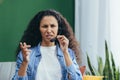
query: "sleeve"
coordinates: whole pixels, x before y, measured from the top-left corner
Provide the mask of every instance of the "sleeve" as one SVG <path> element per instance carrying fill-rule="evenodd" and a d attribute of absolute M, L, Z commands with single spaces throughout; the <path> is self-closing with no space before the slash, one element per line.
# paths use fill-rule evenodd
<path fill-rule="evenodd" d="M 17 57 L 16 66 L 15 74 L 14 75 L 12 79 L 13 80 L 28 80 L 27 74 L 24 76 L 19 76 L 18 73 L 19 70 L 23 60 L 22 53 L 20 52 Z"/>
<path fill-rule="evenodd" d="M 67 67 L 67 71 L 70 76 L 70 80 L 82 80 L 82 75 L 79 69 L 79 67 L 76 61 L 76 59 L 73 51 L 70 49 L 69 52 L 70 56 L 72 60 L 72 64 L 71 65 Z"/>

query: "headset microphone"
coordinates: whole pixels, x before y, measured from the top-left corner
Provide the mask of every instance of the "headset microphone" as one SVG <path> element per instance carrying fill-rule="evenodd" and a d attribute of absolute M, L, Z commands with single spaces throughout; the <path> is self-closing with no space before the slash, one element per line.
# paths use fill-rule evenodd
<path fill-rule="evenodd" d="M 51 38 L 50 42 L 54 42 L 58 39 L 56 37 L 52 39 Z"/>

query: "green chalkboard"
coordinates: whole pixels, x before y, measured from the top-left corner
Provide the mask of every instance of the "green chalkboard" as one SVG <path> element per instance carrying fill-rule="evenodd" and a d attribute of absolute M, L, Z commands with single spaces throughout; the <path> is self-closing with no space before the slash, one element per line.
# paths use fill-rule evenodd
<path fill-rule="evenodd" d="M 24 30 L 28 24 L 28 23 L 35 14 L 41 10 L 46 9 L 54 9 L 60 12 L 64 15 L 73 27 L 74 23 L 74 0 L 0 0 L 0 62 L 13 61 L 15 61 L 15 53 L 16 55 L 15 51 L 19 41 L 24 31 Z"/>

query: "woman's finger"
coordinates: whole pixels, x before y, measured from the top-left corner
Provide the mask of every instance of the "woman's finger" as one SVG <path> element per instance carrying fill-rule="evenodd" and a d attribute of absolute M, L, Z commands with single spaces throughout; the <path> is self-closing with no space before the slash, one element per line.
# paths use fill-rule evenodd
<path fill-rule="evenodd" d="M 32 45 L 28 45 L 24 42 L 25 43 L 20 42 L 20 47 L 21 49 L 30 48 L 31 46 Z"/>
<path fill-rule="evenodd" d="M 23 45 L 21 41 L 20 44 L 20 48 L 23 49 Z"/>

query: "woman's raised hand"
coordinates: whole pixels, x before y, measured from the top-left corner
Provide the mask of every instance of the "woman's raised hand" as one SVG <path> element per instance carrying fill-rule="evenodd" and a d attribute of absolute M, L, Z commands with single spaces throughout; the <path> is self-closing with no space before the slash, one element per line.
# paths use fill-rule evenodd
<path fill-rule="evenodd" d="M 67 52 L 68 50 L 69 40 L 63 35 L 58 35 L 57 38 L 60 44 L 60 46 L 63 52 Z"/>
<path fill-rule="evenodd" d="M 25 62 L 29 62 L 29 57 L 31 50 L 29 49 L 31 46 L 32 45 L 28 45 L 24 42 L 25 43 L 20 42 L 20 46 L 22 53 L 24 63 Z"/>

